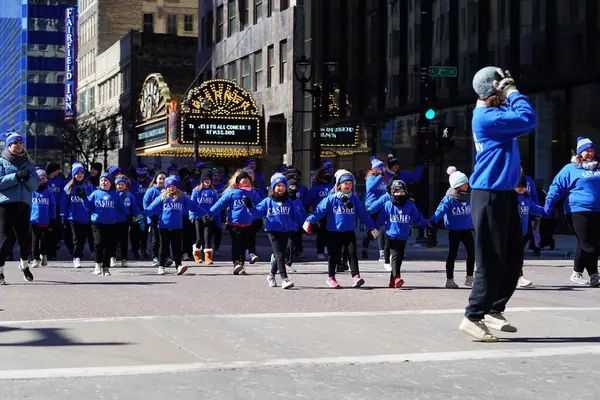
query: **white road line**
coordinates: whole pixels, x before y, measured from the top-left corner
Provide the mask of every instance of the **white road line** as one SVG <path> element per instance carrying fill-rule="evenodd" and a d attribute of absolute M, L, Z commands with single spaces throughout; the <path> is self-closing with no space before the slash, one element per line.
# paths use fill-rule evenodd
<path fill-rule="evenodd" d="M 87 367 L 73 368 L 5 370 L 0 372 L 0 380 L 27 379 L 41 379 L 87 377 L 137 375 L 211 371 L 287 367 L 298 367 L 333 364 L 338 365 L 391 364 L 407 362 L 446 362 L 451 361 L 503 359 L 563 356 L 594 355 L 600 354 L 600 345 L 586 345 L 582 346 L 533 348 L 526 350 L 505 349 L 469 351 L 379 355 L 343 357 L 274 359 L 262 361 L 245 361 L 226 363 L 205 363 L 165 364 L 130 366 Z"/>
<path fill-rule="evenodd" d="M 377 311 L 341 312 L 310 312 L 288 313 L 266 313 L 244 314 L 220 314 L 212 315 L 208 314 L 198 315 L 147 316 L 115 317 L 80 318 L 58 319 L 23 320 L 19 321 L 0 321 L 0 326 L 49 323 L 80 323 L 111 322 L 145 320 L 192 318 L 244 319 L 270 319 L 305 318 L 356 317 L 418 315 L 463 314 L 465 309 L 432 309 L 430 310 Z M 516 307 L 506 310 L 508 314 L 515 312 L 540 312 L 544 311 L 555 312 L 565 311 L 572 312 L 583 312 L 600 311 L 600 307 Z"/>

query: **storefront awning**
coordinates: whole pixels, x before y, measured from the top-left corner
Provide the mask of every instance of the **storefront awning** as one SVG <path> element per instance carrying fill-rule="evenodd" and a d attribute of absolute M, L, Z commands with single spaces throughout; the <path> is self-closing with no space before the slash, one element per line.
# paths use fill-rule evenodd
<path fill-rule="evenodd" d="M 203 145 L 199 147 L 199 154 L 200 158 L 242 158 L 253 157 L 262 158 L 262 148 L 259 146 L 235 146 Z M 185 144 L 167 144 L 165 145 L 157 146 L 144 149 L 138 151 L 136 156 L 160 156 L 183 157 L 194 157 L 194 146 Z"/>

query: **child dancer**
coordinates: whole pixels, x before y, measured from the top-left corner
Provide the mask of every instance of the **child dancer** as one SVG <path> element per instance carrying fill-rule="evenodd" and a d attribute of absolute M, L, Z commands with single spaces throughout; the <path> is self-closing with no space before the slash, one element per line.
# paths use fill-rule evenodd
<path fill-rule="evenodd" d="M 165 187 L 166 173 L 162 171 L 157 171 L 154 176 L 150 184 L 150 188 L 146 192 L 143 199 L 143 209 L 146 210 L 154 200 L 160 196 Z M 159 216 L 153 216 L 147 219 L 147 222 L 150 227 L 151 241 L 153 262 L 151 266 L 156 267 L 160 266 L 159 262 L 160 238 L 158 224 Z M 169 267 L 172 265 L 172 261 L 167 260 L 167 264 L 162 266 Z"/>
<path fill-rule="evenodd" d="M 214 189 L 217 191 L 219 198 L 226 188 L 222 182 L 222 176 L 220 172 L 216 167 L 211 170 L 212 181 Z M 220 252 L 220 248 L 222 237 L 222 230 L 220 226 L 215 230 L 214 241 L 214 251 L 213 255 L 217 257 L 221 256 Z M 222 221 L 225 216 L 225 211 L 221 212 L 219 221 Z"/>
<path fill-rule="evenodd" d="M 328 196 L 334 185 L 331 170 L 326 168 L 321 168 L 316 173 L 313 179 L 312 185 L 307 194 L 302 200 L 305 210 L 315 210 L 322 200 Z M 319 221 L 316 240 L 317 254 L 317 260 L 322 261 L 326 260 L 325 253 L 327 238 L 327 231 L 325 221 Z"/>
<path fill-rule="evenodd" d="M 149 257 L 147 250 L 148 229 L 145 219 L 143 219 L 137 223 L 132 223 L 130 231 L 130 236 L 132 251 L 136 259 L 142 257 L 147 260 Z M 144 197 L 150 185 L 148 171 L 147 167 L 135 168 L 136 178 L 131 184 L 131 193 L 135 198 L 136 203 L 138 206 L 137 214 L 143 210 L 143 203 Z"/>
<path fill-rule="evenodd" d="M 123 205 L 123 209 L 117 213 L 116 231 L 115 231 L 117 242 L 119 246 L 121 258 L 121 266 L 126 269 L 128 261 L 127 259 L 128 253 L 128 234 L 129 230 L 132 225 L 132 220 L 139 212 L 137 203 L 135 198 L 131 192 L 127 190 L 128 179 L 123 176 L 119 176 L 115 181 L 117 191 L 121 194 Z M 111 267 L 116 266 L 116 260 L 113 256 L 111 260 Z"/>
<path fill-rule="evenodd" d="M 30 214 L 30 220 L 32 235 L 32 249 L 33 255 L 32 268 L 38 268 L 40 265 L 47 266 L 47 255 L 53 242 L 51 238 L 51 225 L 56 218 L 56 204 L 53 191 L 48 187 L 47 173 L 40 168 L 37 172 L 40 179 L 40 186 L 32 194 L 32 204 Z M 54 235 L 59 235 L 59 232 L 55 232 Z"/>
<path fill-rule="evenodd" d="M 446 288 L 459 288 L 454 279 L 454 267 L 460 243 L 462 242 L 467 253 L 465 286 L 472 287 L 475 261 L 474 248 L 474 241 L 472 233 L 473 228 L 470 207 L 470 195 L 468 181 L 468 177 L 451 165 L 447 170 L 449 176 L 450 188 L 440 203 L 436 211 L 430 219 L 429 226 L 431 230 L 439 221 L 443 216 L 445 226 L 448 230 L 449 246 L 449 250 L 446 262 Z"/>
<path fill-rule="evenodd" d="M 177 270 L 177 275 L 181 275 L 187 271 L 188 267 L 181 264 L 181 258 L 182 254 L 183 214 L 192 211 L 199 215 L 206 215 L 207 211 L 189 198 L 182 191 L 178 189 L 179 183 L 179 177 L 171 176 L 165 180 L 165 188 L 162 192 L 142 213 L 143 216 L 159 215 L 158 225 L 160 240 L 160 255 L 158 271 L 158 275 L 164 275 L 170 248 Z"/>
<path fill-rule="evenodd" d="M 288 278 L 285 265 L 285 255 L 291 233 L 296 231 L 299 224 L 303 223 L 303 215 L 298 211 L 294 201 L 290 199 L 287 190 L 288 183 L 285 177 L 280 173 L 276 173 L 271 179 L 271 189 L 268 197 L 261 201 L 256 207 L 248 209 L 252 215 L 257 218 L 262 218 L 266 216 L 266 221 L 265 230 L 268 234 L 274 253 L 276 262 L 271 264 L 271 269 L 270 273 L 267 277 L 267 281 L 270 287 L 277 287 L 275 275 L 278 271 L 282 281 L 282 289 L 288 289 L 293 287 L 294 283 Z"/>
<path fill-rule="evenodd" d="M 363 285 L 365 281 L 360 276 L 356 249 L 355 220 L 357 214 L 362 222 L 366 225 L 376 239 L 378 233 L 373 222 L 362 203 L 355 193 L 355 179 L 351 172 L 344 170 L 339 170 L 337 176 L 333 194 L 322 200 L 303 225 L 304 230 L 308 233 L 312 232 L 311 225 L 326 217 L 326 225 L 329 251 L 328 274 L 327 285 L 333 288 L 339 288 L 340 286 L 336 279 L 336 269 L 342 260 L 342 254 L 344 247 L 348 247 L 351 274 L 353 278 L 352 287 L 357 288 Z"/>
<path fill-rule="evenodd" d="M 251 265 L 259 261 L 259 257 L 255 254 L 257 253 L 256 246 L 256 234 L 261 230 L 263 226 L 263 222 L 262 218 L 252 220 L 252 229 L 251 233 L 248 237 L 247 242 L 247 248 L 246 259 Z M 261 201 L 269 196 L 265 188 L 260 186 L 262 179 L 258 181 L 255 171 L 249 167 L 244 168 L 250 176 L 253 189 L 258 195 L 258 196 Z"/>
<path fill-rule="evenodd" d="M 297 230 L 291 233 L 286 252 L 286 267 L 288 272 L 296 272 L 296 270 L 293 266 L 294 256 L 303 259 L 302 253 L 298 253 L 298 242 L 302 243 L 302 233 L 303 235 L 302 223 L 308 216 L 304 208 L 301 197 L 299 182 L 294 177 L 290 180 L 286 177 L 288 180 L 288 191 L 289 197 L 294 203 L 297 209 L 302 214 L 302 221 L 299 225 Z M 276 261 L 275 256 L 271 255 L 271 265 L 273 266 Z"/>
<path fill-rule="evenodd" d="M 190 211 L 189 218 L 195 224 L 196 238 L 196 242 L 193 246 L 193 257 L 197 263 L 202 263 L 202 251 L 204 252 L 206 265 L 213 265 L 213 248 L 212 244 L 215 233 L 221 226 L 221 217 L 220 213 L 216 214 L 214 219 L 207 215 L 202 216 Z M 212 183 L 211 174 L 209 170 L 205 170 L 201 172 L 200 183 L 194 189 L 192 193 L 191 200 L 209 210 L 218 200 L 219 196 Z"/>
<path fill-rule="evenodd" d="M 427 222 L 418 210 L 415 204 L 409 200 L 410 196 L 405 182 L 395 178 L 388 187 L 390 196 L 390 200 L 386 201 L 378 216 L 376 226 L 385 226 L 387 238 L 390 249 L 390 258 L 391 268 L 389 286 L 391 288 L 401 288 L 405 283 L 401 276 L 401 267 L 404 257 L 407 240 L 410 234 L 411 224 L 423 228 L 427 227 Z"/>
<path fill-rule="evenodd" d="M 231 178 L 227 188 L 219 200 L 211 207 L 210 212 L 211 218 L 215 218 L 216 214 L 227 207 L 227 229 L 230 233 L 232 241 L 232 260 L 234 264 L 233 275 L 246 274 L 244 267 L 245 259 L 245 251 L 248 246 L 248 238 L 252 233 L 252 222 L 255 218 L 250 213 L 248 209 L 261 201 L 257 193 L 253 190 L 249 173 L 244 170 L 238 170 Z"/>
<path fill-rule="evenodd" d="M 515 190 L 518 196 L 519 205 L 518 209 L 521 220 L 522 232 L 523 237 L 525 238 L 527 234 L 529 226 L 529 214 L 539 217 L 545 215 L 544 208 L 536 204 L 527 193 L 527 181 L 525 176 L 521 176 L 520 180 Z M 523 275 L 522 266 L 521 267 L 520 277 L 516 286 L 522 288 L 532 286 L 532 281 L 525 279 Z M 523 245 L 526 245 L 525 240 Z"/>

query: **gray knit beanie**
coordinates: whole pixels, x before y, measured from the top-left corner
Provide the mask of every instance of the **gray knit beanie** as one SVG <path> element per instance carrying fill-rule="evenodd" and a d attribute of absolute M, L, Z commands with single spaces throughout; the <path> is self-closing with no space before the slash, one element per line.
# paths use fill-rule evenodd
<path fill-rule="evenodd" d="M 37 174 L 40 179 L 44 177 L 47 178 L 47 173 L 43 169 L 39 169 L 35 172 L 37 172 Z"/>
<path fill-rule="evenodd" d="M 496 73 L 497 67 L 488 66 L 481 69 L 476 73 L 473 79 L 473 88 L 482 101 L 493 95 L 497 93 L 493 85 L 493 82 L 496 78 Z"/>

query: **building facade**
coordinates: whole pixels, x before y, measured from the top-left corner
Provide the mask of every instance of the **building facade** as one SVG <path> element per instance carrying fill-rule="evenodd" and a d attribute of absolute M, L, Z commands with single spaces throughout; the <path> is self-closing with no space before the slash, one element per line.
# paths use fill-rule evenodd
<path fill-rule="evenodd" d="M 0 129 L 3 133 L 10 129 L 25 135 L 29 152 L 37 162 L 43 164 L 60 157 L 60 143 L 58 132 L 65 116 L 65 20 L 67 8 L 76 6 L 76 0 L 8 0 L 3 2 L 0 11 L 0 43 L 1 65 L 0 74 L 2 101 L 0 108 Z"/>

